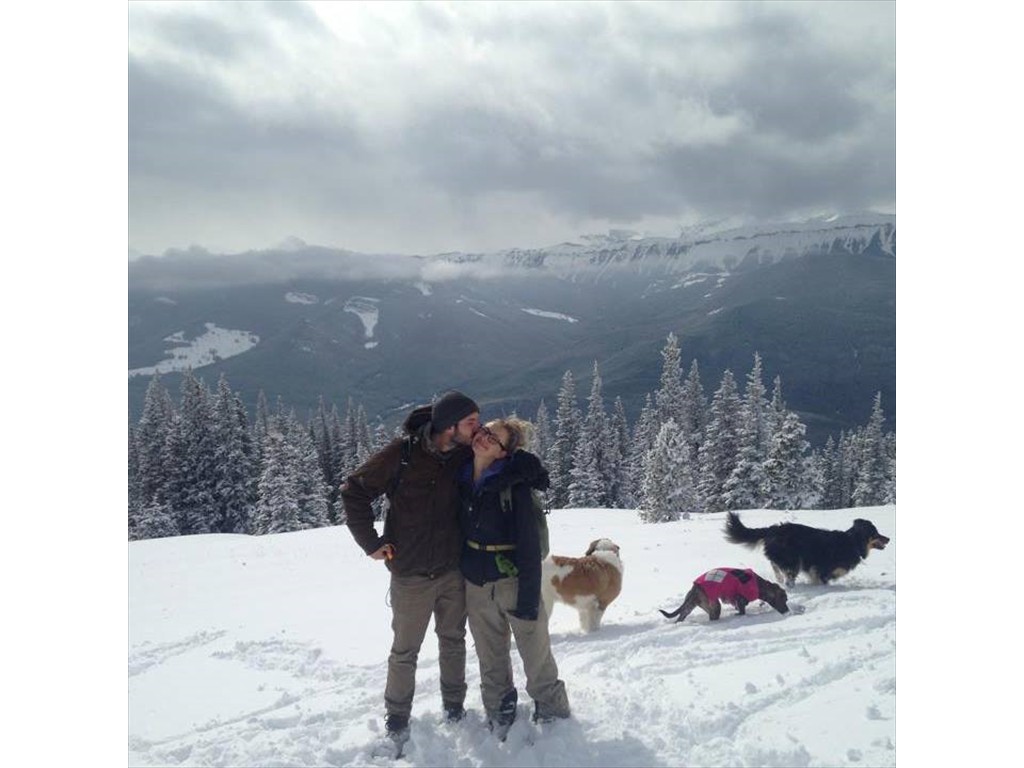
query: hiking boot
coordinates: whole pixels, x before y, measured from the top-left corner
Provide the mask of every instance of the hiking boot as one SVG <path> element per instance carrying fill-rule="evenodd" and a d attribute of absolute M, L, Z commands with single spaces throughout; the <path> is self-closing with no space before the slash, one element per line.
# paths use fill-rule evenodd
<path fill-rule="evenodd" d="M 561 714 L 556 714 L 550 711 L 543 710 L 535 704 L 534 711 L 531 717 L 532 722 L 536 724 L 545 724 L 553 722 L 560 719 L 565 719 L 569 717 L 569 713 Z"/>
<path fill-rule="evenodd" d="M 392 735 L 400 734 L 408 730 L 409 726 L 409 717 L 392 713 L 388 713 L 385 717 L 385 729 L 388 735 Z"/>
<path fill-rule="evenodd" d="M 445 703 L 443 706 L 445 714 L 445 721 L 448 723 L 457 723 L 465 718 L 466 712 L 462 704 L 455 704 Z"/>
<path fill-rule="evenodd" d="M 491 716 L 492 726 L 498 726 L 507 729 L 515 721 L 517 712 L 517 701 L 518 697 L 516 689 L 512 688 L 503 698 L 500 704 L 497 712 Z"/>

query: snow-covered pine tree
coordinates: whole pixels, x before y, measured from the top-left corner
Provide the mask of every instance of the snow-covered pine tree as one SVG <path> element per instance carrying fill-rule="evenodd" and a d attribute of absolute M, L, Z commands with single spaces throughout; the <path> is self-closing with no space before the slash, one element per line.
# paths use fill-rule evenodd
<path fill-rule="evenodd" d="M 773 390 L 770 402 L 765 414 L 765 419 L 767 438 L 768 443 L 770 443 L 773 435 L 781 428 L 788 411 L 785 404 L 782 393 L 782 385 L 780 376 L 776 376 L 773 383 Z"/>
<path fill-rule="evenodd" d="M 727 509 L 727 500 L 724 496 L 725 484 L 735 468 L 739 457 L 739 436 L 741 425 L 742 402 L 732 372 L 727 369 L 724 373 L 720 384 L 713 397 L 710 409 L 710 419 L 699 457 L 699 472 L 698 489 L 706 512 L 717 512 Z"/>
<path fill-rule="evenodd" d="M 356 407 L 351 396 L 347 400 L 345 416 L 340 428 L 340 437 L 335 445 L 336 451 L 336 462 L 335 475 L 339 480 L 339 486 L 357 467 Z M 339 508 L 338 515 L 343 514 Z"/>
<path fill-rule="evenodd" d="M 214 413 L 209 392 L 204 382 L 196 377 L 191 369 L 186 369 L 181 385 L 181 396 L 177 420 L 171 438 L 170 458 L 172 466 L 168 503 L 177 520 L 181 534 L 207 534 L 215 531 L 218 517 L 216 494 L 217 472 L 213 429 Z"/>
<path fill-rule="evenodd" d="M 251 515 L 255 504 L 256 470 L 250 429 L 241 400 L 230 389 L 226 377 L 223 373 L 219 380 L 214 410 L 213 431 L 215 464 L 214 469 L 215 475 L 214 492 L 217 509 L 212 531 L 228 533 L 248 533 Z"/>
<path fill-rule="evenodd" d="M 588 410 L 578 437 L 571 470 L 568 503 L 574 507 L 608 507 L 608 436 L 607 417 L 603 402 L 602 381 L 596 360 L 593 369 L 591 393 L 588 398 Z"/>
<path fill-rule="evenodd" d="M 355 447 L 356 451 L 355 455 L 356 467 L 365 462 L 373 453 L 373 441 L 366 411 L 361 403 L 356 410 L 354 427 Z"/>
<path fill-rule="evenodd" d="M 174 513 L 168 506 L 154 498 L 139 509 L 133 526 L 130 530 L 130 539 L 136 540 L 178 536 L 179 532 Z"/>
<path fill-rule="evenodd" d="M 128 532 L 129 540 L 140 538 L 134 533 L 144 501 L 141 493 L 138 463 L 138 454 L 134 428 L 129 424 L 128 435 Z"/>
<path fill-rule="evenodd" d="M 805 456 L 809 445 L 804 438 L 807 429 L 795 413 L 787 411 L 779 428 L 773 435 L 764 466 L 765 485 L 763 506 L 775 509 L 803 509 L 812 501 L 813 491 Z"/>
<path fill-rule="evenodd" d="M 652 395 L 647 393 L 626 452 L 626 472 L 625 499 L 628 508 L 642 505 L 646 455 L 653 446 L 661 425 L 658 421 L 658 412 L 653 404 Z"/>
<path fill-rule="evenodd" d="M 299 463 L 298 453 L 293 444 L 281 430 L 272 425 L 265 436 L 263 471 L 258 484 L 258 499 L 253 518 L 253 534 L 271 534 L 297 530 L 299 526 L 300 510 L 300 480 L 297 474 Z"/>
<path fill-rule="evenodd" d="M 857 457 L 857 470 L 852 496 L 853 506 L 873 506 L 885 503 L 889 469 L 889 458 L 886 450 L 884 429 L 884 416 L 881 405 L 881 391 L 875 397 L 872 413 L 859 441 Z"/>
<path fill-rule="evenodd" d="M 547 407 L 542 398 L 539 404 L 533 421 L 535 429 L 534 434 L 533 451 L 546 467 L 550 462 L 549 452 L 552 441 L 550 418 Z"/>
<path fill-rule="evenodd" d="M 687 420 L 686 408 L 684 395 L 680 349 L 677 338 L 674 333 L 669 333 L 664 347 L 661 352 L 663 363 L 659 386 L 655 394 L 654 402 L 658 412 L 658 419 L 660 425 L 671 419 L 676 422 L 677 428 Z"/>
<path fill-rule="evenodd" d="M 650 450 L 646 453 L 642 488 L 642 501 L 639 515 L 642 522 L 662 522 L 689 518 L 691 513 L 698 511 L 698 502 L 689 463 L 687 459 L 685 437 L 674 420 L 670 419 L 660 427 Z"/>
<path fill-rule="evenodd" d="M 609 455 L 610 459 L 608 469 L 608 504 L 613 508 L 631 508 L 628 497 L 627 454 L 630 441 L 630 432 L 624 404 L 620 396 L 616 396 L 612 413 L 609 419 Z"/>
<path fill-rule="evenodd" d="M 555 419 L 555 435 L 549 451 L 550 462 L 548 466 L 550 481 L 549 500 L 553 508 L 567 507 L 573 458 L 582 422 L 582 416 L 577 405 L 575 382 L 571 370 L 567 370 L 563 376 L 561 387 L 558 394 L 558 403 Z"/>
<path fill-rule="evenodd" d="M 841 464 L 838 447 L 831 434 L 819 455 L 817 472 L 821 499 L 820 504 L 823 509 L 837 509 L 842 508 L 843 490 Z"/>
<path fill-rule="evenodd" d="M 853 506 L 853 492 L 857 475 L 857 467 L 860 439 L 860 430 L 849 431 L 841 431 L 838 448 L 840 476 L 840 488 L 841 494 L 839 508 L 848 508 Z"/>
<path fill-rule="evenodd" d="M 137 477 L 138 509 L 152 506 L 155 501 L 167 501 L 167 488 L 169 480 L 170 462 L 168 451 L 168 439 L 174 425 L 175 416 L 173 404 L 167 390 L 163 385 L 159 373 L 155 373 L 147 387 L 141 417 L 134 432 L 137 463 Z"/>
<path fill-rule="evenodd" d="M 260 389 L 257 396 L 256 410 L 253 425 L 254 442 L 257 446 L 262 445 L 265 437 L 270 428 L 270 420 L 271 416 L 269 407 L 264 390 Z"/>
<path fill-rule="evenodd" d="M 328 516 L 331 523 L 336 524 L 344 521 L 339 519 L 344 516 L 343 509 L 339 499 L 340 488 L 344 480 L 344 476 L 340 474 L 342 470 L 342 428 L 338 408 L 333 404 L 327 420 L 327 429 L 329 436 L 328 440 L 331 447 L 331 476 L 334 482 L 328 485 Z"/>
<path fill-rule="evenodd" d="M 896 504 L 896 436 L 894 431 L 887 434 L 886 443 L 886 449 L 889 463 L 885 499 L 886 504 Z"/>
<path fill-rule="evenodd" d="M 695 469 L 698 465 L 700 448 L 703 442 L 708 420 L 708 403 L 702 387 L 697 360 L 693 360 L 686 380 L 683 386 L 683 421 L 680 426 L 686 438 L 690 463 Z"/>
<path fill-rule="evenodd" d="M 293 411 L 289 415 L 284 431 L 285 437 L 291 442 L 294 448 L 296 465 L 298 511 L 294 531 L 322 527 L 328 525 L 327 487 L 324 483 L 316 447 L 307 430 L 302 428 Z"/>
<path fill-rule="evenodd" d="M 323 481 L 328 489 L 335 487 L 338 483 L 335 474 L 337 462 L 335 455 L 336 450 L 333 444 L 330 417 L 323 395 L 318 396 L 317 412 L 313 424 L 313 433 L 317 454 L 318 463 Z"/>
<path fill-rule="evenodd" d="M 759 354 L 755 352 L 753 367 L 747 377 L 746 388 L 742 401 L 738 434 L 738 451 L 734 468 L 722 487 L 722 502 L 726 509 L 746 509 L 765 507 L 763 491 L 767 484 L 765 473 L 766 452 L 769 438 L 766 415 L 768 409 L 762 377 L 762 362 Z"/>
<path fill-rule="evenodd" d="M 762 360 L 758 352 L 755 352 L 753 366 L 747 376 L 743 402 L 745 428 L 753 431 L 754 444 L 760 452 L 762 459 L 766 451 L 769 440 L 769 436 L 766 422 L 769 405 L 763 380 L 763 369 Z"/>

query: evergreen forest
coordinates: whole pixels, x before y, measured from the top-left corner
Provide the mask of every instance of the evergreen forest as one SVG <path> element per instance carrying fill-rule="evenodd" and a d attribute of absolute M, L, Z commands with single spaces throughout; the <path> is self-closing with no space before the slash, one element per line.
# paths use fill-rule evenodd
<path fill-rule="evenodd" d="M 801 418 L 786 407 L 780 377 L 766 387 L 758 353 L 742 381 L 726 369 L 715 392 L 705 393 L 696 359 L 684 373 L 678 339 L 670 333 L 661 352 L 663 365 L 657 390 L 648 394 L 635 424 L 630 424 L 620 397 L 609 403 L 603 390 L 599 364 L 594 362 L 589 394 L 582 400 L 572 371 L 566 371 L 550 409 L 543 399 L 530 419 L 535 427 L 530 449 L 543 459 L 552 479 L 546 502 L 553 508 L 579 507 L 635 509 L 643 522 L 669 521 L 704 513 L 738 509 L 834 509 L 895 503 L 895 432 L 886 432 L 880 392 L 876 395 L 867 424 L 829 437 L 825 445 L 811 450 Z M 342 411 L 323 400 L 303 421 L 279 399 L 272 408 L 261 391 L 254 414 L 250 415 L 223 375 L 213 391 L 190 370 L 184 374 L 176 402 L 157 374 L 151 378 L 139 422 L 129 426 L 128 535 L 130 540 L 207 533 L 267 534 L 344 524 L 338 489 L 346 476 L 397 435 L 350 397 Z M 386 501 L 377 501 L 378 516 L 385 513 Z"/>

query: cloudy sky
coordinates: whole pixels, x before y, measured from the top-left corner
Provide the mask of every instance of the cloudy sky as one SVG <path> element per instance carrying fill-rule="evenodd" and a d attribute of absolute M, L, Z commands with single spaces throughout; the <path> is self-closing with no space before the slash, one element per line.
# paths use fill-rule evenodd
<path fill-rule="evenodd" d="M 369 252 L 429 253 L 546 245 L 614 228 L 672 236 L 682 227 L 709 220 L 746 222 L 865 210 L 895 212 L 895 4 L 887 2 L 685 2 L 477 2 L 290 2 L 128 3 L 129 255 L 199 244 L 218 253 L 270 247 L 293 235 L 307 242 Z"/>

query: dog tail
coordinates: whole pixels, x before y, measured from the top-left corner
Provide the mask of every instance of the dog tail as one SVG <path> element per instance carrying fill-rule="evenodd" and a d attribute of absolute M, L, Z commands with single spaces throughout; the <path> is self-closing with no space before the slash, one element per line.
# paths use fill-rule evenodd
<path fill-rule="evenodd" d="M 724 531 L 726 539 L 731 542 L 748 546 L 753 547 L 761 541 L 764 537 L 764 529 L 755 529 L 747 528 L 741 521 L 738 515 L 733 512 L 728 512 Z"/>
<path fill-rule="evenodd" d="M 682 609 L 681 605 L 680 608 L 675 611 L 670 613 L 660 609 L 659 610 L 660 613 L 667 618 L 671 618 L 675 617 L 679 614 Z"/>

